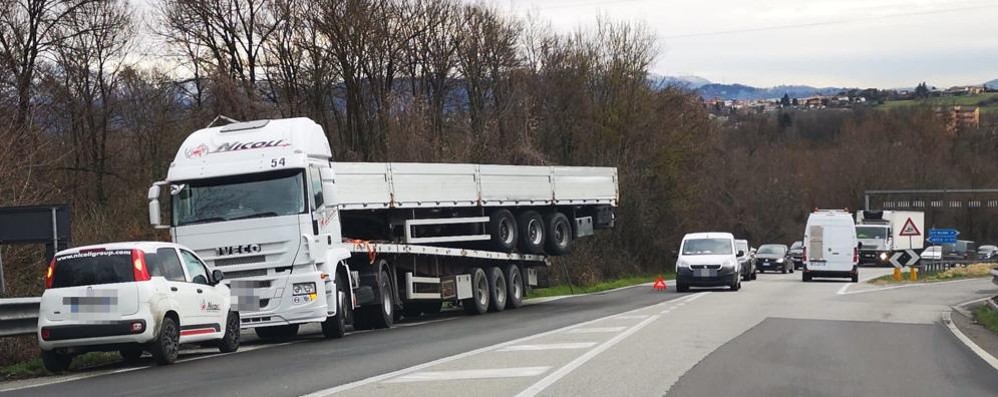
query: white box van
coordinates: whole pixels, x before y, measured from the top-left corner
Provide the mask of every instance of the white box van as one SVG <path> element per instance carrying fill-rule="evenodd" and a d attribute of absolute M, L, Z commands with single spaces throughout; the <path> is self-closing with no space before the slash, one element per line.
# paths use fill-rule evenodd
<path fill-rule="evenodd" d="M 859 259 L 858 243 L 855 225 L 852 215 L 848 212 L 843 210 L 815 210 L 808 219 L 804 235 L 804 243 L 802 280 L 807 283 L 814 277 L 828 277 L 851 278 L 852 282 L 858 282 L 858 272 L 857 267 Z"/>
<path fill-rule="evenodd" d="M 727 286 L 736 291 L 740 289 L 741 283 L 741 265 L 738 257 L 748 255 L 747 252 L 737 250 L 734 237 L 731 233 L 712 233 L 691 233 L 684 236 L 678 255 L 676 270 L 677 275 L 676 282 L 677 291 L 682 292 L 688 291 L 690 286 L 706 287 L 711 286 Z"/>

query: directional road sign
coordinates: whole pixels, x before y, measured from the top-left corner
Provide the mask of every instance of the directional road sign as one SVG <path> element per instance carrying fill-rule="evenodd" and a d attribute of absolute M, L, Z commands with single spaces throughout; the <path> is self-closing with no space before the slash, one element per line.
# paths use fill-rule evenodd
<path fill-rule="evenodd" d="M 890 259 L 890 263 L 897 268 L 909 267 L 917 263 L 920 257 L 915 251 L 911 250 L 906 250 L 904 251 L 898 251 L 893 254 Z"/>
<path fill-rule="evenodd" d="M 927 241 L 934 244 L 951 244 L 956 242 L 959 234 L 958 230 L 952 229 L 930 229 L 928 235 Z"/>

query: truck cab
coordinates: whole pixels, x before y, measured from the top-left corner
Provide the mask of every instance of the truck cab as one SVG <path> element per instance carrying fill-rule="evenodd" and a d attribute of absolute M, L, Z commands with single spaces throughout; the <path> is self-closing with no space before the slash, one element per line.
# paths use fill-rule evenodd
<path fill-rule="evenodd" d="M 160 228 L 168 228 L 174 241 L 191 248 L 213 268 L 224 271 L 235 296 L 243 328 L 257 328 L 262 337 L 297 334 L 297 323 L 323 322 L 337 316 L 352 298 L 350 272 L 345 262 L 351 255 L 342 242 L 336 204 L 337 193 L 328 142 L 320 126 L 305 118 L 235 123 L 196 131 L 185 140 L 169 169 L 167 179 L 150 187 L 150 222 Z M 159 201 L 163 186 L 170 196 L 170 220 L 162 225 Z"/>

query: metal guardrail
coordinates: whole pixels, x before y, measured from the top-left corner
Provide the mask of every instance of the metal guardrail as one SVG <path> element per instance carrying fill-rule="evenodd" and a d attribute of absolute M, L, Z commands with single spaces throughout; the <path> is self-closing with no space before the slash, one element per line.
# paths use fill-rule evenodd
<path fill-rule="evenodd" d="M 35 333 L 37 329 L 38 317 L 41 298 L 36 297 L 34 298 L 22 298 L 0 299 L 0 337 L 4 337 L 26 335 L 31 335 Z"/>

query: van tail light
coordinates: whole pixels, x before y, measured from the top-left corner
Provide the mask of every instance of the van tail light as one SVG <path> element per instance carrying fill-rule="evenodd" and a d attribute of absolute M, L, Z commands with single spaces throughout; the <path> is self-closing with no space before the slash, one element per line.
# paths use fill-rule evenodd
<path fill-rule="evenodd" d="M 802 253 L 801 258 L 802 256 L 802 261 L 808 261 L 807 251 L 807 247 L 806 246 L 802 248 Z"/>
<path fill-rule="evenodd" d="M 46 289 L 52 288 L 54 275 L 54 270 L 56 262 L 54 256 L 47 269 L 45 280 Z"/>
<path fill-rule="evenodd" d="M 133 249 L 132 252 L 133 272 L 135 281 L 146 281 L 150 280 L 150 276 L 146 264 L 145 256 L 144 252 L 138 249 Z"/>
<path fill-rule="evenodd" d="M 854 263 L 858 263 L 859 259 L 859 251 L 858 247 L 854 247 L 854 251 L 853 260 Z"/>

